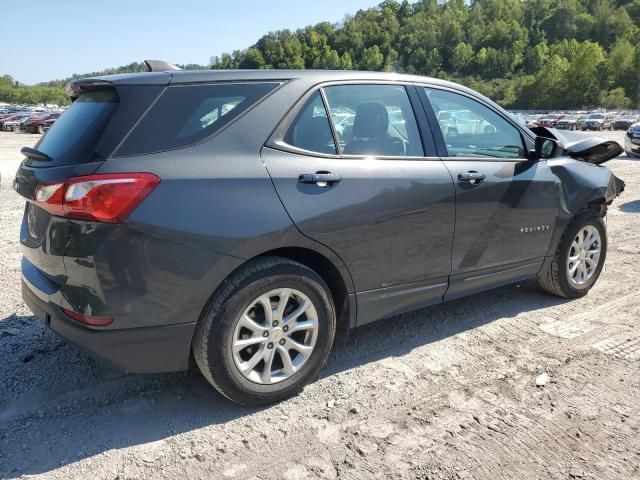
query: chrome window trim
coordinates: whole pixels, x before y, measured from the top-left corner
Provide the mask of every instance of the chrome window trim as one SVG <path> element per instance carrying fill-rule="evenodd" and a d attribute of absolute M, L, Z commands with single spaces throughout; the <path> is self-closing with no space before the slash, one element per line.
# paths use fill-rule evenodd
<path fill-rule="evenodd" d="M 428 88 L 430 89 L 446 91 L 466 97 L 482 105 L 500 117 L 517 130 L 520 134 L 524 146 L 525 156 L 516 158 L 486 157 L 458 157 L 448 156 L 448 150 L 441 130 L 438 124 L 434 125 L 427 113 L 427 116 L 433 135 L 439 135 L 447 152 L 447 156 L 440 156 L 441 160 L 452 161 L 475 161 L 506 162 L 517 163 L 530 161 L 526 156 L 526 152 L 534 147 L 536 135 L 530 130 L 517 122 L 509 116 L 507 112 L 496 108 L 484 98 L 476 95 L 473 91 L 469 92 L 448 86 L 436 85 L 426 82 L 417 82 L 413 85 L 419 89 L 423 89 L 426 100 L 429 104 L 429 108 L 433 109 L 424 89 Z"/>
<path fill-rule="evenodd" d="M 335 155 L 310 151 L 293 146 L 284 141 L 284 136 L 300 111 L 304 107 L 311 96 L 319 90 L 330 124 L 337 152 L 340 152 L 333 120 L 328 108 L 324 88 L 332 86 L 351 85 L 391 85 L 404 87 L 407 98 L 411 105 L 415 120 L 418 125 L 417 115 L 423 113 L 415 111 L 407 88 L 414 86 L 414 82 L 399 80 L 359 80 L 337 80 L 318 83 L 305 92 L 293 105 L 280 121 L 267 141 L 264 146 L 285 152 L 320 158 L 355 160 L 392 160 L 427 161 L 440 160 L 440 157 L 428 156 L 407 156 L 363 155 L 340 154 Z M 418 126 L 418 132 L 420 136 L 421 148 L 425 149 L 422 144 L 423 140 L 422 135 Z"/>

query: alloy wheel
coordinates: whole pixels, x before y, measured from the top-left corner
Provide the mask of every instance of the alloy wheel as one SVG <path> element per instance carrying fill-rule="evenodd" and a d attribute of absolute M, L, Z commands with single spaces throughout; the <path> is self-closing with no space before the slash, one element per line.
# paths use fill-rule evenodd
<path fill-rule="evenodd" d="M 234 363 L 240 373 L 247 379 L 255 383 L 268 385 L 278 383 L 291 377 L 305 365 L 314 349 L 318 334 L 318 316 L 314 303 L 303 293 L 293 288 L 280 288 L 268 292 L 253 300 L 237 320 L 233 335 L 232 350 Z"/>
<path fill-rule="evenodd" d="M 579 230 L 574 239 L 571 245 L 567 261 L 567 271 L 569 280 L 575 287 L 579 288 L 585 285 L 594 275 L 597 270 L 599 264 L 601 251 L 601 240 L 599 230 L 591 225 L 587 225 Z"/>

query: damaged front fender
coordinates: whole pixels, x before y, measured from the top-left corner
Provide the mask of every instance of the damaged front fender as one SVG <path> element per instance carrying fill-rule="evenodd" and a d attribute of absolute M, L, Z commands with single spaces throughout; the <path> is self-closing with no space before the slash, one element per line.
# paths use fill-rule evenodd
<path fill-rule="evenodd" d="M 568 215 L 573 216 L 581 209 L 594 204 L 609 205 L 624 189 L 625 183 L 613 174 L 611 170 L 601 164 L 623 153 L 623 149 L 617 142 L 584 133 L 538 127 L 531 130 L 538 136 L 555 139 L 559 146 L 556 156 L 548 160 L 550 168 L 560 181 L 562 208 Z"/>
<path fill-rule="evenodd" d="M 581 209 L 594 204 L 600 204 L 609 205 L 624 189 L 625 185 L 623 181 L 617 177 L 606 167 L 593 164 L 589 164 L 566 158 L 555 158 L 549 160 L 549 165 L 552 171 L 560 181 L 562 209 L 573 216 Z"/>

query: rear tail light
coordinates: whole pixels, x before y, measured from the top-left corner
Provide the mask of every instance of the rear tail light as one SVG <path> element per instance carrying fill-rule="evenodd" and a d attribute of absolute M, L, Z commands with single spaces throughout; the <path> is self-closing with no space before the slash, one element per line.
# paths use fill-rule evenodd
<path fill-rule="evenodd" d="M 105 326 L 111 324 L 113 321 L 113 319 L 109 317 L 100 317 L 88 316 L 63 308 L 63 312 L 70 318 L 81 323 L 94 326 Z"/>
<path fill-rule="evenodd" d="M 149 173 L 119 174 L 103 174 L 72 178 L 64 183 L 41 185 L 37 188 L 35 198 L 37 204 L 52 214 L 69 218 L 112 223 L 121 223 L 161 181 L 158 177 Z"/>

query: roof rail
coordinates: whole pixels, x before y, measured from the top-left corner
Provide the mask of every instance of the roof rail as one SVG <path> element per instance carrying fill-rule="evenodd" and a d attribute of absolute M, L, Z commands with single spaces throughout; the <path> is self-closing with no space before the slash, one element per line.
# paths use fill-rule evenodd
<path fill-rule="evenodd" d="M 181 70 L 182 69 L 170 63 L 160 60 L 144 60 L 145 65 L 146 64 L 148 72 L 169 71 Z"/>

